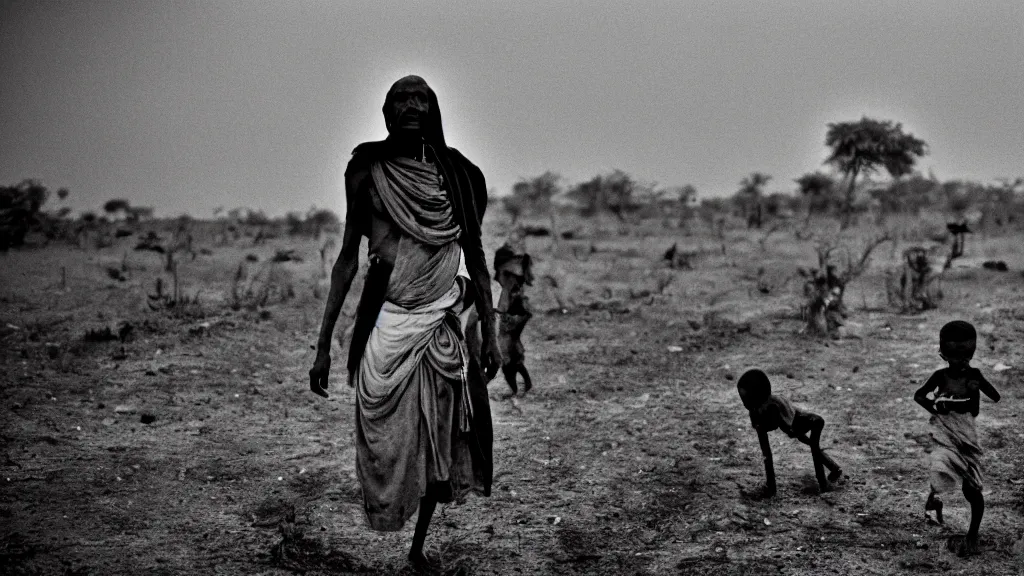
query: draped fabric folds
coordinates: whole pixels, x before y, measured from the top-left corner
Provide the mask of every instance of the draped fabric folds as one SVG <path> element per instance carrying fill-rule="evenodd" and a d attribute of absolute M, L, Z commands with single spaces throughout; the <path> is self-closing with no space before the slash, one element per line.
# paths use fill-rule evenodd
<path fill-rule="evenodd" d="M 376 190 L 394 222 L 402 231 L 395 264 L 388 283 L 387 295 L 368 340 L 354 378 L 357 395 L 357 472 L 363 491 L 365 512 L 372 529 L 398 531 L 416 510 L 420 499 L 430 491 L 442 502 L 451 500 L 471 488 L 482 489 L 465 439 L 472 413 L 469 400 L 465 346 L 457 314 L 465 308 L 467 283 L 458 278 L 461 250 L 457 241 L 461 230 L 454 220 L 447 195 L 439 189 L 436 173 L 430 165 L 403 158 L 374 163 L 372 170 Z"/>
<path fill-rule="evenodd" d="M 396 157 L 379 161 L 371 165 L 371 173 L 374 183 L 387 210 L 402 231 L 422 244 L 437 246 L 459 239 L 460 229 L 453 217 L 452 207 L 447 194 L 440 189 L 437 169 L 431 164 L 404 157 Z M 392 190 L 400 190 L 402 193 L 386 193 Z"/>
<path fill-rule="evenodd" d="M 932 445 L 930 459 L 931 487 L 937 494 L 952 491 L 961 483 L 980 491 L 984 485 L 980 465 L 980 459 L 983 453 L 978 441 L 974 415 L 969 413 L 952 412 L 934 415 L 930 418 Z"/>

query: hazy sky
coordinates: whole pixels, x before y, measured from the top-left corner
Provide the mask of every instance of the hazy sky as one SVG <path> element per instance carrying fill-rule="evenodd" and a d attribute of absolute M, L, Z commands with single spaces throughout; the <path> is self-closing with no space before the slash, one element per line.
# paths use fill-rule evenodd
<path fill-rule="evenodd" d="M 355 144 L 387 136 L 380 108 L 390 83 L 409 72 L 423 76 L 437 91 L 449 141 L 482 167 L 490 186 L 505 194 L 517 178 L 553 169 L 574 183 L 615 167 L 663 185 L 694 184 L 702 196 L 732 193 L 743 176 L 756 169 L 774 175 L 770 189 L 792 189 L 792 179 L 822 164 L 826 123 L 868 115 L 898 121 L 932 147 L 920 167 L 942 178 L 1024 176 L 1024 2 L 715 0 L 706 2 L 379 2 L 234 0 L 0 1 L 0 184 L 35 176 L 52 188 L 69 187 L 74 208 L 95 208 L 114 196 L 157 208 L 158 213 L 209 215 L 214 207 L 254 206 L 276 215 L 317 205 L 344 211 L 341 174 Z"/>

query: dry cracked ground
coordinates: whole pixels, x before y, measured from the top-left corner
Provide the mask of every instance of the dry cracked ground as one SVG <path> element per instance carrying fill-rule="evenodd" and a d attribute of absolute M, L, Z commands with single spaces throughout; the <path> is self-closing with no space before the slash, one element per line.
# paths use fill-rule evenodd
<path fill-rule="evenodd" d="M 1024 277 L 1019 235 L 970 238 L 966 257 L 945 275 L 941 307 L 918 315 L 897 314 L 886 308 L 882 276 L 908 242 L 877 250 L 870 271 L 850 286 L 848 328 L 840 340 L 803 335 L 797 267 L 815 264 L 813 245 L 779 233 L 762 246 L 758 234 L 732 230 L 724 241 L 654 227 L 624 233 L 587 231 L 551 250 L 545 238 L 527 240 L 539 276 L 529 295 L 538 312 L 523 335 L 535 387 L 527 396 L 508 400 L 500 378 L 491 384 L 496 468 L 494 495 L 439 508 L 427 544 L 439 574 L 1020 574 L 1024 563 L 1024 382 Z M 156 277 L 165 276 L 159 255 L 132 251 L 131 239 L 101 251 L 56 247 L 0 254 L 0 395 L 3 399 L 0 563 L 4 574 L 412 574 L 404 559 L 413 526 L 396 533 L 374 533 L 365 528 L 354 470 L 353 394 L 339 379 L 326 402 L 308 392 L 306 379 L 327 284 L 322 278 L 318 242 L 279 239 L 262 246 L 214 246 L 179 265 L 180 290 L 199 304 L 148 306 Z M 975 363 L 1004 395 L 1000 403 L 983 402 L 978 425 L 984 448 L 986 510 L 980 557 L 961 559 L 945 551 L 945 538 L 965 531 L 969 513 L 961 497 L 949 497 L 945 527 L 924 522 L 926 415 L 912 400 L 913 391 L 942 362 L 937 353 L 937 329 L 953 317 L 974 321 L 981 335 Z M 826 417 L 825 445 L 847 474 L 835 492 L 819 495 L 815 487 L 809 453 L 798 443 L 773 434 L 780 493 L 769 501 L 748 500 L 740 491 L 764 479 L 757 441 L 735 392 L 735 378 L 755 365 L 767 371 L 777 392 Z M 241 262 L 244 276 L 269 286 L 264 304 L 232 306 L 231 291 Z M 668 269 L 660 256 L 673 241 L 697 252 L 692 270 Z M 267 265 L 277 249 L 292 249 L 304 261 Z M 982 259 L 1005 259 L 1010 272 L 983 270 Z M 490 253 L 503 239 L 495 233 L 485 239 Z"/>

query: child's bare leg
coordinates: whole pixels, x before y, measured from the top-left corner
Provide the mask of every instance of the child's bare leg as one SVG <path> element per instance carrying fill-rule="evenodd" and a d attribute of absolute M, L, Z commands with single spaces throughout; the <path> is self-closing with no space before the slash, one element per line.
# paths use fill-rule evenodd
<path fill-rule="evenodd" d="M 517 394 L 518 390 L 516 379 L 517 373 L 514 365 L 508 365 L 501 368 L 505 380 L 511 390 L 511 395 L 514 396 Z"/>
<path fill-rule="evenodd" d="M 812 460 L 817 481 L 822 492 L 830 491 L 832 487 L 829 479 L 825 477 L 824 468 L 824 463 L 827 458 L 831 462 L 820 448 L 820 438 L 824 425 L 824 419 L 815 414 L 805 413 L 803 416 L 803 420 L 800 424 L 801 428 L 805 426 L 809 433 L 806 438 L 802 433 L 797 438 L 811 447 Z M 796 421 L 793 426 L 797 426 Z"/>
<path fill-rule="evenodd" d="M 936 516 L 935 521 L 939 524 L 943 524 L 943 518 L 942 513 L 943 505 L 942 501 L 938 498 L 937 494 L 932 487 L 925 504 L 926 513 L 929 511 L 935 511 Z"/>
<path fill-rule="evenodd" d="M 834 482 L 840 479 L 842 475 L 842 469 L 823 449 L 819 451 L 821 461 L 825 468 L 829 470 L 828 481 Z M 805 435 L 796 437 L 800 442 L 813 447 L 811 438 Z M 819 439 L 819 449 L 820 447 L 820 437 Z"/>
<path fill-rule="evenodd" d="M 971 507 L 971 519 L 969 529 L 965 538 L 951 537 L 947 543 L 949 549 L 959 556 L 979 555 L 979 530 L 984 510 L 984 499 L 980 489 L 966 483 L 963 487 L 963 492 Z"/>
<path fill-rule="evenodd" d="M 518 369 L 519 373 L 522 375 L 524 382 L 524 394 L 528 392 L 532 389 L 533 384 L 529 374 L 524 364 L 519 364 Z"/>
<path fill-rule="evenodd" d="M 837 463 L 822 450 L 821 453 L 823 465 L 830 471 L 827 477 L 828 481 L 833 483 L 839 480 L 842 476 L 842 470 Z"/>
<path fill-rule="evenodd" d="M 820 447 L 820 435 L 824 425 L 824 420 L 819 417 L 817 417 L 813 424 L 810 436 L 811 444 L 812 458 L 815 474 L 820 490 L 823 492 L 831 490 L 831 484 L 825 476 L 823 462 L 823 453 Z"/>
<path fill-rule="evenodd" d="M 436 507 L 437 501 L 435 497 L 430 493 L 421 498 L 418 517 L 415 529 L 411 548 L 408 557 L 409 561 L 416 566 L 426 566 L 429 562 L 423 553 L 423 548 L 425 539 L 432 515 Z"/>

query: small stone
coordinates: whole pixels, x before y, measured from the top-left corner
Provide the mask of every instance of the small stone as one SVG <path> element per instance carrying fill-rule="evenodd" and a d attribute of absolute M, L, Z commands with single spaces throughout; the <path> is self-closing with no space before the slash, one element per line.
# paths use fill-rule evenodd
<path fill-rule="evenodd" d="M 114 412 L 118 414 L 130 414 L 136 412 L 136 407 L 129 405 L 119 405 L 115 407 Z"/>

